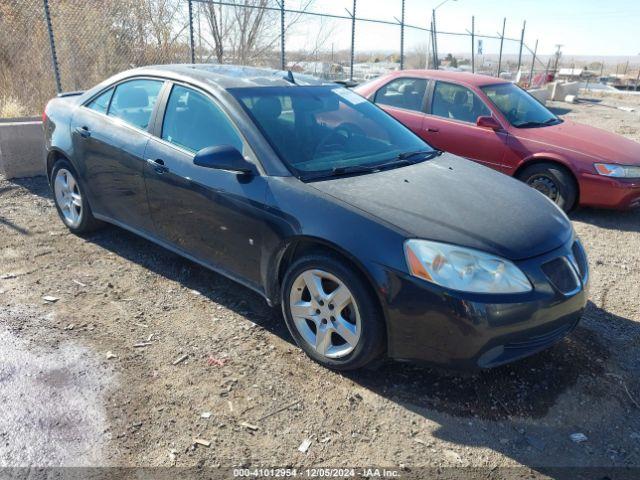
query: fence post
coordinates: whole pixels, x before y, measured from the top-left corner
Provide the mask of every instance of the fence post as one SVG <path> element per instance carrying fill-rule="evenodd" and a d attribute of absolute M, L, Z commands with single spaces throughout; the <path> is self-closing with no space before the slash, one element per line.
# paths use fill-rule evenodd
<path fill-rule="evenodd" d="M 404 38 L 405 16 L 405 0 L 402 0 L 401 5 L 401 17 L 400 32 L 401 30 L 400 39 L 400 70 L 404 70 Z"/>
<path fill-rule="evenodd" d="M 52 66 L 53 67 L 57 93 L 61 93 L 62 91 L 60 74 L 58 62 L 55 45 L 54 34 L 51 19 L 48 0 L 43 0 L 44 9 L 45 17 L 49 38 L 50 48 L 51 52 Z"/>
<path fill-rule="evenodd" d="M 280 55 L 281 65 L 281 69 L 284 70 L 286 69 L 285 39 L 285 0 L 280 0 L 279 5 L 280 3 L 280 44 L 281 50 Z"/>
<path fill-rule="evenodd" d="M 192 0 L 188 0 L 188 12 L 189 24 L 190 46 L 190 51 L 191 63 L 195 65 L 195 44 L 194 39 L 193 16 L 193 7 Z"/>
<path fill-rule="evenodd" d="M 432 45 L 433 43 L 434 65 L 434 69 L 439 70 L 439 65 L 437 45 L 437 32 L 436 21 L 435 8 L 432 11 L 432 30 L 433 40 Z"/>
<path fill-rule="evenodd" d="M 353 8 L 351 13 L 352 17 L 351 41 L 350 60 L 350 80 L 353 81 L 354 62 L 355 50 L 355 40 L 356 18 L 356 12 L 357 0 L 353 0 Z"/>
<path fill-rule="evenodd" d="M 471 59 L 472 73 L 475 73 L 475 18 L 476 17 L 472 16 L 472 20 L 471 39 Z"/>
<path fill-rule="evenodd" d="M 501 66 L 503 49 L 504 36 L 506 23 L 506 16 L 503 20 L 503 25 L 501 37 L 499 54 L 498 67 L 497 76 L 500 77 Z"/>
<path fill-rule="evenodd" d="M 533 56 L 530 73 L 529 77 L 529 81 L 528 83 L 530 89 L 532 86 L 532 81 L 537 51 L 538 45 L 538 40 L 536 40 L 535 48 L 534 49 Z"/>
<path fill-rule="evenodd" d="M 519 50 L 518 61 L 517 74 L 520 70 L 521 66 L 522 53 L 524 41 L 524 37 L 526 25 L 526 19 L 523 23 L 523 27 L 522 27 L 520 43 Z"/>

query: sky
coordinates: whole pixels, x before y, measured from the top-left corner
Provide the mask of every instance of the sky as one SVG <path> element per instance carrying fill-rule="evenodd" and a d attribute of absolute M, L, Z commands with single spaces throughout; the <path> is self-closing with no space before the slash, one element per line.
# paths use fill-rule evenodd
<path fill-rule="evenodd" d="M 532 50 L 539 39 L 538 54 L 552 54 L 556 44 L 562 44 L 563 57 L 578 56 L 640 56 L 640 0 L 448 0 L 436 10 L 437 31 L 464 32 L 471 29 L 471 17 L 475 16 L 475 33 L 497 36 L 502 28 L 503 18 L 507 17 L 505 36 L 519 39 L 523 23 L 526 19 L 525 42 Z M 350 47 L 350 20 L 325 21 L 321 28 L 321 20 L 312 19 L 297 27 L 288 40 L 289 48 L 312 48 L 317 39 L 326 37 L 323 49 L 344 49 Z M 399 50 L 399 27 L 357 22 L 356 47 L 358 51 L 384 51 Z M 356 16 L 393 21 L 394 17 L 401 18 L 401 0 L 358 0 Z M 432 9 L 443 0 L 406 0 L 405 22 L 428 28 Z M 446 35 L 438 35 L 438 52 L 466 52 L 471 50 L 469 38 Z M 346 16 L 345 8 L 351 10 L 353 0 L 315 0 L 311 10 Z M 428 33 L 406 29 L 405 40 L 406 51 L 428 42 Z M 484 40 L 484 54 L 497 54 L 500 40 Z M 517 42 L 505 42 L 504 54 L 517 54 Z M 287 1 L 287 7 L 294 8 L 292 1 Z"/>

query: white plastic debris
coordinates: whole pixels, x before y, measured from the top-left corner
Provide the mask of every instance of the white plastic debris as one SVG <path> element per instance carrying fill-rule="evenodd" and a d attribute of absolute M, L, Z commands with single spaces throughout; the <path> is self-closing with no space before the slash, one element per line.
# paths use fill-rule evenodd
<path fill-rule="evenodd" d="M 58 302 L 57 301 L 60 299 L 57 297 L 49 295 L 46 295 L 42 297 L 44 301 L 52 303 Z"/>
<path fill-rule="evenodd" d="M 202 413 L 201 414 L 201 418 L 206 419 L 210 418 L 212 414 L 211 412 L 204 412 Z"/>
<path fill-rule="evenodd" d="M 574 442 L 576 443 L 580 443 L 584 442 L 588 440 L 587 436 L 582 433 L 578 432 L 570 435 L 570 439 Z"/>
<path fill-rule="evenodd" d="M 306 453 L 309 449 L 312 443 L 310 439 L 305 439 L 300 445 L 297 450 L 303 453 Z"/>
<path fill-rule="evenodd" d="M 195 438 L 194 440 L 194 444 L 202 445 L 202 446 L 206 447 L 210 447 L 211 443 L 210 441 L 203 439 L 199 438 Z"/>

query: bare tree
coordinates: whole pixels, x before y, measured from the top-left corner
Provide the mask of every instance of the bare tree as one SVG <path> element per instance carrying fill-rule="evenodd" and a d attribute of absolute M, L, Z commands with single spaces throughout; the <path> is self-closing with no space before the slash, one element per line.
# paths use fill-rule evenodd
<path fill-rule="evenodd" d="M 213 3 L 207 3 L 203 5 L 205 13 L 205 19 L 210 29 L 213 39 L 213 49 L 218 63 L 222 63 L 224 56 L 224 40 L 227 36 L 228 32 L 226 18 L 223 14 L 222 5 L 217 5 Z"/>
<path fill-rule="evenodd" d="M 241 64 L 255 64 L 264 63 L 265 56 L 274 51 L 280 41 L 279 13 L 275 7 L 274 0 L 245 0 L 235 5 L 222 5 L 213 1 L 204 3 L 201 8 L 205 18 L 205 22 L 211 34 L 211 38 L 204 38 L 204 42 L 210 47 L 213 53 L 207 56 L 207 60 L 215 56 L 216 60 L 221 64 L 226 60 Z M 288 13 L 286 19 L 285 32 L 304 19 L 304 14 L 311 6 L 315 0 L 300 0 L 297 6 L 298 13 Z"/>

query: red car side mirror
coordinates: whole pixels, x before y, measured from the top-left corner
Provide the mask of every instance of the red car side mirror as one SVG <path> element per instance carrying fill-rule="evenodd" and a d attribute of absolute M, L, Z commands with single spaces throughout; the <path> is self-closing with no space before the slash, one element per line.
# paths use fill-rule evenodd
<path fill-rule="evenodd" d="M 490 116 L 479 116 L 476 123 L 478 127 L 489 128 L 495 131 L 502 130 L 502 127 L 498 121 L 494 117 Z"/>

